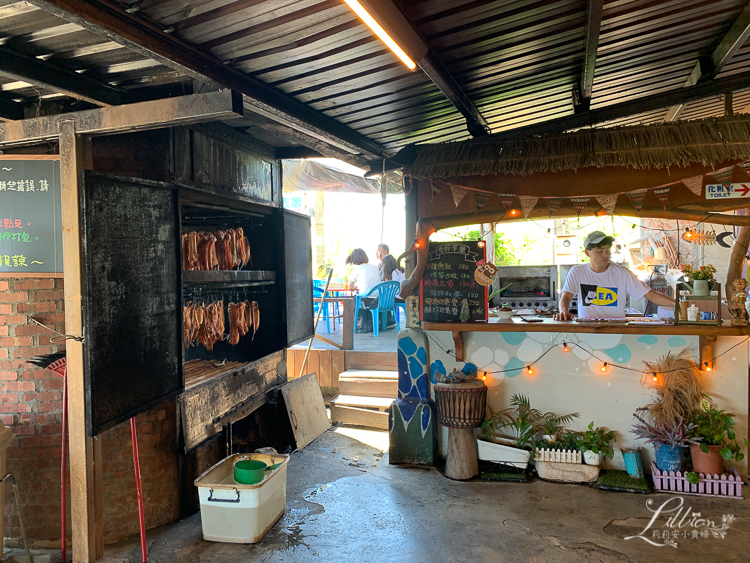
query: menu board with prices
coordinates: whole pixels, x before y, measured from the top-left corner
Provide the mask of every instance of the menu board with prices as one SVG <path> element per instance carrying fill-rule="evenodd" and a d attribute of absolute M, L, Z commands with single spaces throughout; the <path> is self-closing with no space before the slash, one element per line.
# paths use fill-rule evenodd
<path fill-rule="evenodd" d="M 464 300 L 468 303 L 470 321 L 488 321 L 488 299 L 487 288 L 477 282 L 474 275 L 478 265 L 484 263 L 485 257 L 484 243 L 479 241 L 463 241 L 453 243 L 429 242 L 429 256 L 426 270 L 421 281 L 420 304 L 422 321 L 431 322 L 459 321 Z"/>
<path fill-rule="evenodd" d="M 16 273 L 59 273 L 63 271 L 60 181 L 60 168 L 59 157 L 52 155 L 31 155 L 27 157 L 20 155 L 0 156 L 0 272 Z"/>

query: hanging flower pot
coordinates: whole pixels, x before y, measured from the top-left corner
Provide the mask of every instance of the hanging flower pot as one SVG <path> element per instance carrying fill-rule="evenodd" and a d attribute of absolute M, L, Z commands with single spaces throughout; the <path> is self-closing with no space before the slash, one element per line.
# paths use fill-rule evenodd
<path fill-rule="evenodd" d="M 708 453 L 703 452 L 698 444 L 691 444 L 690 448 L 693 464 L 693 468 L 696 473 L 702 473 L 708 475 L 722 474 L 723 470 L 723 461 L 720 452 L 722 446 L 718 445 L 708 445 Z"/>
<path fill-rule="evenodd" d="M 672 471 L 676 473 L 681 470 L 683 458 L 683 447 L 678 445 L 674 446 L 666 444 L 658 444 L 655 449 L 656 463 L 657 467 L 662 471 Z"/>

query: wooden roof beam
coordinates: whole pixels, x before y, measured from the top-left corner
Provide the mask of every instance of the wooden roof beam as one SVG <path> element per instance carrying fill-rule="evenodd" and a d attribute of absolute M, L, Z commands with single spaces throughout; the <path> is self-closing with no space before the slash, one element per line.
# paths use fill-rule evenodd
<path fill-rule="evenodd" d="M 453 105 L 465 119 L 469 133 L 474 137 L 483 136 L 489 134 L 491 130 L 488 123 L 481 113 L 439 59 L 435 53 L 431 51 L 416 29 L 392 0 L 357 0 L 430 79 Z"/>
<path fill-rule="evenodd" d="M 122 104 L 127 102 L 127 95 L 126 91 L 106 83 L 92 79 L 83 74 L 72 71 L 51 63 L 43 61 L 33 56 L 20 53 L 15 49 L 0 47 L 0 74 L 21 81 L 37 86 L 63 93 L 69 96 L 101 106 Z"/>
<path fill-rule="evenodd" d="M 291 125 L 308 136 L 329 141 L 336 147 L 345 147 L 350 154 L 363 156 L 368 159 L 381 158 L 387 155 L 383 147 L 335 120 L 326 116 L 278 89 L 231 66 L 212 54 L 164 30 L 157 24 L 139 15 L 127 13 L 118 3 L 108 0 L 27 0 L 32 4 L 56 16 L 117 43 L 131 50 L 199 81 L 233 89 L 243 94 L 249 108 L 286 125 Z"/>
<path fill-rule="evenodd" d="M 577 91 L 574 91 L 574 108 L 576 112 L 585 111 L 589 111 L 592 94 L 595 68 L 601 26 L 603 7 L 603 0 L 588 0 L 586 12 L 586 28 L 585 49 L 582 73 L 580 83 Z"/>
<path fill-rule="evenodd" d="M 100 135 L 129 131 L 144 130 L 242 117 L 243 113 L 242 97 L 234 91 L 224 91 L 205 93 L 82 111 L 0 123 L 0 147 L 27 145 L 56 140 L 59 134 L 58 123 L 66 121 L 74 121 L 76 134 L 83 135 Z"/>
<path fill-rule="evenodd" d="M 730 29 L 711 54 L 707 57 L 698 61 L 690 74 L 683 87 L 688 88 L 697 84 L 713 80 L 741 47 L 750 36 L 750 4 L 747 4 Z M 666 121 L 674 121 L 678 119 L 686 104 L 682 103 L 672 106 L 668 111 L 665 118 Z"/>

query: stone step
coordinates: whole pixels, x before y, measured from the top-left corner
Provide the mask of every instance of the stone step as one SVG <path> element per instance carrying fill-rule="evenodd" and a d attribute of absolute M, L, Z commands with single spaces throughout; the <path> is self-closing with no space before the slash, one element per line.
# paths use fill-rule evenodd
<path fill-rule="evenodd" d="M 347 407 L 364 408 L 383 412 L 389 408 L 393 401 L 393 398 L 388 398 L 367 396 L 345 395 L 341 394 L 330 401 L 330 407 Z"/>
<path fill-rule="evenodd" d="M 391 398 L 397 398 L 398 394 L 398 371 L 392 371 L 346 370 L 339 377 L 339 391 L 342 395 L 363 396 Z"/>
<path fill-rule="evenodd" d="M 374 410 L 331 404 L 331 419 L 332 423 L 339 423 L 355 425 L 385 430 L 388 430 L 388 412 L 382 412 Z"/>

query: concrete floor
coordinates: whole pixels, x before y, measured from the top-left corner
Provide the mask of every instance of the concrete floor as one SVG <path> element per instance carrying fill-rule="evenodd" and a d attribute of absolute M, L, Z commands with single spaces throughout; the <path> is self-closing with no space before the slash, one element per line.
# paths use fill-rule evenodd
<path fill-rule="evenodd" d="M 398 334 L 399 330 L 395 326 L 385 330 L 380 330 L 377 338 L 373 333 L 354 333 L 354 350 L 359 351 L 379 351 L 395 352 Z M 343 340 L 342 331 L 342 323 L 337 321 L 335 329 L 331 323 L 331 333 L 327 332 L 325 321 L 321 319 L 315 332 L 328 339 L 341 344 Z M 313 342 L 313 349 L 332 350 L 337 350 L 337 348 L 317 338 Z M 307 341 L 292 347 L 296 349 L 302 349 L 307 348 Z M 400 328 L 405 327 L 405 317 L 401 311 Z"/>
<path fill-rule="evenodd" d="M 287 511 L 261 542 L 254 545 L 212 543 L 202 540 L 200 515 L 149 532 L 149 562 L 219 563 L 294 562 L 518 562 L 635 562 L 748 561 L 750 507 L 746 501 L 683 496 L 686 507 L 720 523 L 723 515 L 735 516 L 724 538 L 676 538 L 677 547 L 653 546 L 640 539 L 623 539 L 641 532 L 649 524 L 652 514 L 646 506 L 649 499 L 654 510 L 669 499 L 676 503 L 675 495 L 645 495 L 600 491 L 587 486 L 550 483 L 537 478 L 527 483 L 488 482 L 477 479 L 465 483 L 448 480 L 435 467 L 408 467 L 388 465 L 387 433 L 342 428 L 328 431 L 301 452 L 294 453 L 288 467 Z M 140 562 L 138 537 L 107 548 L 107 563 Z M 665 517 L 650 528 L 664 530 Z"/>

